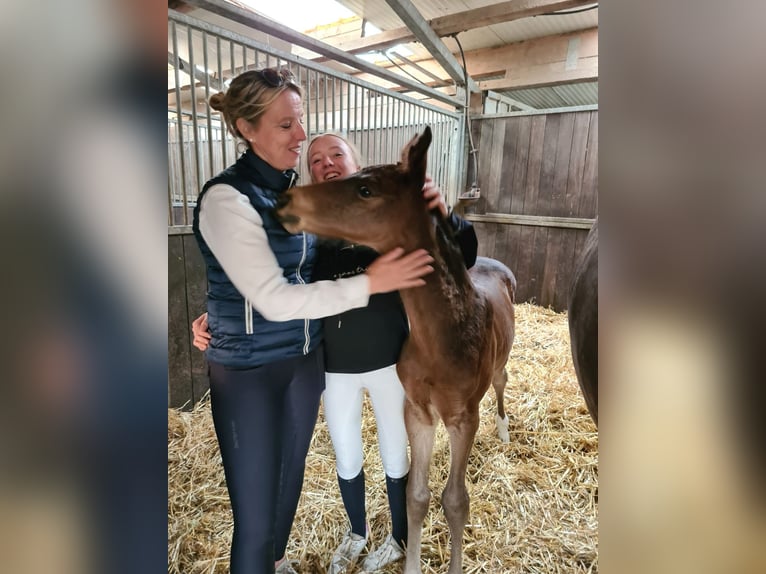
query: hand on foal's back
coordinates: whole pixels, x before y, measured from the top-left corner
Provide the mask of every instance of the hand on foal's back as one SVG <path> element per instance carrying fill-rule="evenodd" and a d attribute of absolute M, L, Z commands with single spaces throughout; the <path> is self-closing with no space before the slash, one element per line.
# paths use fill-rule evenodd
<path fill-rule="evenodd" d="M 424 285 L 425 282 L 422 277 L 433 271 L 432 263 L 433 259 L 426 250 L 420 249 L 405 255 L 403 248 L 396 248 L 380 256 L 368 266 L 366 273 L 369 280 L 369 290 L 370 294 L 389 292 Z"/>

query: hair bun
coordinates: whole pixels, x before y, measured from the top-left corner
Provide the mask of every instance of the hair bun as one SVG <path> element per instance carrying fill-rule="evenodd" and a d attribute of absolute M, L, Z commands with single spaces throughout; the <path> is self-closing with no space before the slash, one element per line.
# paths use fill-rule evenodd
<path fill-rule="evenodd" d="M 209 104 L 211 108 L 217 111 L 222 111 L 224 108 L 224 104 L 225 94 L 222 92 L 218 92 L 210 97 Z"/>

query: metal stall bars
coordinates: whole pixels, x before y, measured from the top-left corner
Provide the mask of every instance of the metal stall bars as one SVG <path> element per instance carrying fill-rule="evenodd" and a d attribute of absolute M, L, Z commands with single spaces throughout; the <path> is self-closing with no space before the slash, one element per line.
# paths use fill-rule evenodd
<path fill-rule="evenodd" d="M 271 66 L 288 66 L 304 90 L 305 126 L 309 137 L 329 130 L 341 133 L 357 146 L 366 165 L 397 162 L 404 145 L 427 125 L 431 126 L 434 138 L 429 153 L 429 173 L 448 196 L 448 202 L 453 202 L 465 176 L 462 112 L 447 110 L 407 95 L 391 91 L 246 37 L 179 13 L 169 10 L 168 25 L 168 224 L 170 233 L 188 232 L 193 207 L 203 183 L 235 160 L 239 152 L 235 139 L 228 133 L 219 114 L 206 105 L 210 96 L 226 87 L 226 82 L 243 71 Z M 309 182 L 309 174 L 304 162 L 300 162 L 299 173 L 303 182 Z M 289 49 L 289 42 L 282 42 L 284 48 Z"/>

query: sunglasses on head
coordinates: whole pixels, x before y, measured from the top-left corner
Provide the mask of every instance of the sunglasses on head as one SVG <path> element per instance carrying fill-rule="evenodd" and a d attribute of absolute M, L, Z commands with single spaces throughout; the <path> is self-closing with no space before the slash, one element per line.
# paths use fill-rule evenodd
<path fill-rule="evenodd" d="M 294 79 L 294 76 L 290 70 L 284 66 L 280 68 L 265 68 L 257 72 L 264 81 L 270 86 L 276 88 L 281 87 L 288 83 L 292 83 Z"/>

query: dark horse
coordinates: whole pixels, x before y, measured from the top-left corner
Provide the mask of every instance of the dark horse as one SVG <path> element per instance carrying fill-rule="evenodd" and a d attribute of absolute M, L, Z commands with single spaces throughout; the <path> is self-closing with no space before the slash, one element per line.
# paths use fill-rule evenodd
<path fill-rule="evenodd" d="M 594 421 L 598 426 L 598 251 L 598 220 L 596 220 L 586 240 L 584 248 L 578 260 L 569 296 L 568 315 L 572 354 L 575 371 L 589 411 Z"/>
<path fill-rule="evenodd" d="M 508 268 L 493 259 L 482 258 L 467 272 L 461 254 L 451 238 L 451 230 L 440 213 L 429 213 L 422 195 L 431 130 L 427 127 L 421 136 L 415 136 L 403 151 L 400 164 L 368 167 L 352 177 L 291 189 L 279 214 L 289 231 L 306 231 L 367 245 L 382 253 L 401 245 L 407 252 L 423 247 L 433 254 L 435 271 L 425 277 L 426 285 L 400 292 L 412 328 L 396 368 L 406 393 L 405 416 L 412 460 L 407 496 L 409 530 L 405 568 L 406 574 L 419 574 L 422 526 L 429 504 L 428 474 L 437 423 L 441 418 L 449 435 L 451 456 L 449 476 L 441 500 L 451 533 L 450 574 L 462 573 L 462 538 L 469 511 L 469 499 L 465 483 L 467 461 L 479 424 L 479 403 L 492 382 L 497 395 L 500 438 L 508 440 L 507 419 L 503 410 L 503 393 L 507 379 L 505 367 L 514 337 L 514 276 Z"/>

